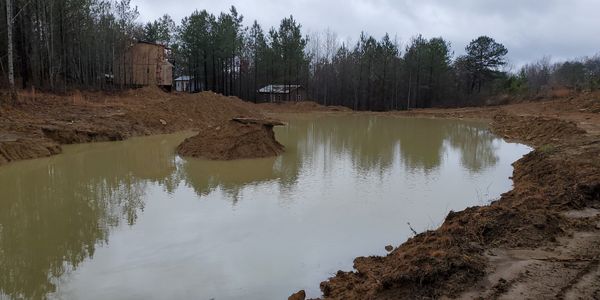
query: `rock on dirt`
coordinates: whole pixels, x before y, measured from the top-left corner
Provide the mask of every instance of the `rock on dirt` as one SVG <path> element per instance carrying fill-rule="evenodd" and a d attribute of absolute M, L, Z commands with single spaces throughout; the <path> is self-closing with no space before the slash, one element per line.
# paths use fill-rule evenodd
<path fill-rule="evenodd" d="M 178 146 L 177 151 L 180 155 L 188 157 L 196 157 L 214 160 L 228 160 L 270 157 L 280 155 L 284 150 L 284 146 L 279 143 L 275 138 L 273 127 L 283 125 L 283 123 L 276 121 L 252 118 L 242 118 L 238 117 L 214 128 L 208 127 L 200 131 L 198 135 L 186 139 L 183 143 Z"/>

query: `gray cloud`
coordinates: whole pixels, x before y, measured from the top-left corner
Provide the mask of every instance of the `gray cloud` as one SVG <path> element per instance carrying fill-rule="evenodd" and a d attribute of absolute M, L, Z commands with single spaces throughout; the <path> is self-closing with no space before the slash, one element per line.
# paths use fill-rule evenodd
<path fill-rule="evenodd" d="M 427 37 L 441 36 L 452 42 L 455 53 L 460 54 L 468 42 L 479 35 L 488 35 L 505 44 L 509 50 L 509 58 L 513 64 L 518 65 L 546 56 L 550 56 L 557 60 L 593 55 L 600 52 L 600 0 L 504 0 L 500 1 L 486 0 L 431 0 L 427 1 L 395 0 L 237 0 L 224 1 L 204 0 L 183 0 L 175 1 L 153 0 L 132 0 L 133 4 L 138 6 L 142 21 L 152 20 L 167 12 L 177 21 L 197 9 L 205 9 L 214 14 L 228 10 L 231 5 L 235 5 L 239 12 L 244 15 L 247 26 L 255 19 L 266 28 L 278 25 L 281 18 L 293 15 L 303 26 L 304 32 L 321 31 L 328 28 L 337 33 L 344 41 L 348 38 L 356 40 L 360 32 L 364 31 L 381 38 L 386 32 L 406 43 L 412 36 L 420 33 Z"/>

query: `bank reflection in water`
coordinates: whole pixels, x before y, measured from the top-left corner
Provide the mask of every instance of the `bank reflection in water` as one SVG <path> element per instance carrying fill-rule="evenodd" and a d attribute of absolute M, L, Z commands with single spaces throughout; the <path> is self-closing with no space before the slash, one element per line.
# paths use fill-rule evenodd
<path fill-rule="evenodd" d="M 55 290 L 57 278 L 75 268 L 87 258 L 93 257 L 96 247 L 109 242 L 109 229 L 123 222 L 133 226 L 145 206 L 144 197 L 148 182 L 160 183 L 167 191 L 172 190 L 177 179 L 173 178 L 175 167 L 172 151 L 173 144 L 154 143 L 152 148 L 139 147 L 152 142 L 153 137 L 148 140 L 133 140 L 115 145 L 107 144 L 79 145 L 76 151 L 46 159 L 21 162 L 2 167 L 0 174 L 0 294 L 4 294 L 14 298 L 38 299 Z"/>
<path fill-rule="evenodd" d="M 366 174 L 385 173 L 396 163 L 402 164 L 406 169 L 428 173 L 436 170 L 442 162 L 444 154 L 449 146 L 460 153 L 463 166 L 475 173 L 494 166 L 498 160 L 495 150 L 496 137 L 480 122 L 461 122 L 442 120 L 383 117 L 372 116 L 367 118 L 351 116 L 327 116 L 293 119 L 287 126 L 276 129 L 278 140 L 286 146 L 286 152 L 281 156 L 274 158 L 228 162 L 219 162 L 185 158 L 182 164 L 183 177 L 199 196 L 205 196 L 219 188 L 229 196 L 235 205 L 241 188 L 270 181 L 276 181 L 282 193 L 293 190 L 296 181 L 301 173 L 314 168 L 321 168 L 329 176 L 335 176 L 336 166 L 342 160 L 349 159 L 357 172 Z"/>
<path fill-rule="evenodd" d="M 447 140 L 452 148 L 459 149 L 461 156 L 461 164 L 467 168 L 471 172 L 476 173 L 482 171 L 487 168 L 495 166 L 499 159 L 497 154 L 496 154 L 500 140 L 491 133 L 488 129 L 477 123 L 453 123 L 446 126 L 446 130 Z"/>
<path fill-rule="evenodd" d="M 263 187 L 276 197 L 281 207 L 303 200 L 308 188 L 328 188 L 331 181 L 332 197 L 348 194 L 334 191 L 354 188 L 337 179 L 342 176 L 369 178 L 389 177 L 399 182 L 398 170 L 427 174 L 437 173 L 450 153 L 459 154 L 462 167 L 475 175 L 498 164 L 497 149 L 499 142 L 481 123 L 438 120 L 348 115 L 344 116 L 299 117 L 290 119 L 287 127 L 277 128 L 277 137 L 286 147 L 286 153 L 275 158 L 226 162 L 216 162 L 175 157 L 174 148 L 190 133 L 132 139 L 124 142 L 68 146 L 65 154 L 50 158 L 16 163 L 0 168 L 0 299 L 3 294 L 13 298 L 42 298 L 57 291 L 63 278 L 87 260 L 93 260 L 97 249 L 110 245 L 110 233 L 117 228 L 134 226 L 152 200 L 148 193 L 154 186 L 166 194 L 174 194 L 184 186 L 191 188 L 201 202 L 218 191 L 229 205 L 236 206 L 241 201 L 257 200 L 242 196 L 246 189 Z M 339 208 L 329 199 L 317 199 L 323 201 L 323 210 Z M 365 186 L 376 185 L 377 181 L 356 179 Z M 318 205 L 318 201 L 306 207 L 306 212 Z M 320 214 L 312 212 L 312 217 L 317 218 Z M 322 211 L 324 215 L 335 212 Z"/>
<path fill-rule="evenodd" d="M 394 163 L 400 163 L 409 169 L 415 169 L 427 172 L 436 170 L 441 164 L 448 145 L 460 152 L 464 166 L 472 172 L 477 172 L 489 167 L 493 167 L 498 161 L 495 151 L 495 142 L 500 141 L 480 122 L 460 122 L 444 120 L 379 117 L 348 116 L 338 117 L 325 116 L 320 118 L 305 120 L 295 120 L 286 128 L 281 128 L 278 137 L 287 145 L 292 145 L 297 151 L 298 161 L 305 164 L 320 153 L 326 153 L 325 168 L 329 169 L 335 167 L 330 164 L 342 155 L 349 155 L 355 168 L 367 172 L 375 170 L 385 171 L 392 167 Z"/>

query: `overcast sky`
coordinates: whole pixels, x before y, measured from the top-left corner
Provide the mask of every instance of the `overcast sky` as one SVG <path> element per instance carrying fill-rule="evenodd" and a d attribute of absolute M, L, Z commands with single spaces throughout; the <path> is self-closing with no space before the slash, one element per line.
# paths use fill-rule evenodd
<path fill-rule="evenodd" d="M 196 9 L 205 9 L 214 14 L 227 10 L 233 4 L 244 17 L 244 23 L 249 26 L 255 18 L 266 29 L 278 25 L 282 18 L 292 15 L 302 24 L 304 33 L 330 29 L 338 34 L 342 40 L 350 38 L 355 41 L 362 30 L 380 39 L 387 31 L 393 38 L 395 34 L 404 45 L 412 36 L 421 33 L 427 38 L 441 36 L 450 41 L 456 54 L 461 54 L 469 41 L 480 35 L 488 35 L 507 46 L 511 63 L 518 66 L 545 56 L 551 56 L 553 60 L 589 56 L 600 53 L 600 0 L 421 0 L 236 0 L 132 0 L 133 5 L 137 5 L 140 13 L 140 21 L 153 20 L 168 12 L 177 23 Z"/>

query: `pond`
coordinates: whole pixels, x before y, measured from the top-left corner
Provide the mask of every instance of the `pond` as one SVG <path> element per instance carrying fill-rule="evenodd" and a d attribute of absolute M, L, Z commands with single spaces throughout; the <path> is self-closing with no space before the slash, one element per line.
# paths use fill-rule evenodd
<path fill-rule="evenodd" d="M 386 255 L 384 247 L 389 244 L 397 246 L 412 236 L 411 227 L 417 231 L 437 228 L 450 211 L 488 203 L 511 188 L 512 163 L 531 150 L 525 146 L 506 142 L 492 134 L 483 123 L 466 121 L 406 118 L 365 114 L 289 116 L 289 126 L 276 128 L 277 139 L 286 146 L 286 153 L 276 158 L 223 162 L 215 162 L 177 157 L 175 148 L 189 133 L 134 138 L 127 141 L 64 146 L 64 154 L 48 158 L 13 163 L 0 168 L 0 298 L 122 299 L 285 299 L 292 293 L 304 288 L 311 297 L 320 296 L 319 283 L 341 270 L 351 270 L 355 256 Z"/>

